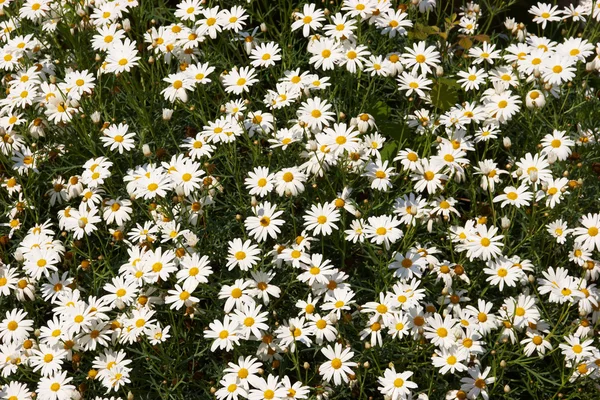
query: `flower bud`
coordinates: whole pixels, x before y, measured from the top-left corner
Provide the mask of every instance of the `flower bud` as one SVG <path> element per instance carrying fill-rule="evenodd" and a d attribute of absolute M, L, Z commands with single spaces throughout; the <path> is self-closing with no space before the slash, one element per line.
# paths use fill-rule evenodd
<path fill-rule="evenodd" d="M 173 112 L 173 110 L 171 109 L 163 108 L 162 112 L 162 116 L 163 120 L 168 121 L 171 119 Z"/>
<path fill-rule="evenodd" d="M 131 29 L 131 24 L 129 19 L 125 19 L 122 21 L 123 29 L 125 32 L 129 32 Z"/>
<path fill-rule="evenodd" d="M 97 124 L 99 123 L 101 119 L 101 115 L 100 112 L 96 111 L 95 112 L 90 115 L 92 116 L 90 116 L 93 123 Z"/>
<path fill-rule="evenodd" d="M 510 149 L 512 145 L 511 139 L 508 137 L 504 137 L 503 140 L 503 145 L 506 149 Z"/>
<path fill-rule="evenodd" d="M 534 183 L 538 181 L 538 171 L 534 170 L 531 170 L 528 175 L 531 182 Z"/>
<path fill-rule="evenodd" d="M 501 218 L 501 226 L 503 230 L 505 230 L 509 228 L 511 223 L 510 219 L 505 216 Z"/>
<path fill-rule="evenodd" d="M 523 175 L 523 171 L 522 168 L 518 168 L 515 173 L 517 177 L 521 177 Z"/>
<path fill-rule="evenodd" d="M 148 144 L 144 144 L 142 148 L 142 151 L 145 157 L 150 157 L 152 154 L 150 147 Z"/>

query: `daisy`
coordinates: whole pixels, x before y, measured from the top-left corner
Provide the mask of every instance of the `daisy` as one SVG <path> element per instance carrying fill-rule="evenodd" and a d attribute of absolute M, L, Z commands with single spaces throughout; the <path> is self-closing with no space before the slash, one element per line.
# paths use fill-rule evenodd
<path fill-rule="evenodd" d="M 229 315 L 225 315 L 223 322 L 215 320 L 209 324 L 209 329 L 204 331 L 204 337 L 214 340 L 211 346 L 211 352 L 214 352 L 218 348 L 230 352 L 234 347 L 234 345 L 239 345 L 240 336 L 239 335 L 239 324 L 237 320 L 231 319 Z"/>
<path fill-rule="evenodd" d="M 445 165 L 434 160 L 429 161 L 428 159 L 421 159 L 420 162 L 415 164 L 416 169 L 411 176 L 411 180 L 416 181 L 414 188 L 417 192 L 422 192 L 426 190 L 429 194 L 433 194 L 443 187 L 443 182 L 447 180 L 448 176 L 440 172 Z"/>
<path fill-rule="evenodd" d="M 199 36 L 203 36 L 208 35 L 212 39 L 216 39 L 218 33 L 222 31 L 223 26 L 224 22 L 222 18 L 223 13 L 219 11 L 219 7 L 217 6 L 213 8 L 204 8 L 200 10 L 201 13 L 204 18 L 200 19 L 196 24 L 197 27 L 196 32 Z"/>
<path fill-rule="evenodd" d="M 482 225 L 477 225 L 473 234 L 468 237 L 468 241 L 464 246 L 467 251 L 467 256 L 471 261 L 475 258 L 479 258 L 485 261 L 495 258 L 501 254 L 501 248 L 505 245 L 500 241 L 505 237 L 502 235 L 496 235 L 499 229 L 493 226 L 489 227 Z"/>
<path fill-rule="evenodd" d="M 259 255 L 261 253 L 260 249 L 249 240 L 243 241 L 236 237 L 234 240 L 229 242 L 229 249 L 228 251 L 229 255 L 227 259 L 227 266 L 230 271 L 237 267 L 244 271 L 246 271 L 255 266 L 260 259 Z"/>
<path fill-rule="evenodd" d="M 249 291 L 250 295 L 261 300 L 264 304 L 268 305 L 270 301 L 270 297 L 279 298 L 281 293 L 281 289 L 273 284 L 270 283 L 275 276 L 275 272 L 271 272 L 251 271 L 252 280 L 250 281 L 253 288 Z"/>
<path fill-rule="evenodd" d="M 119 154 L 123 154 L 124 151 L 129 151 L 135 147 L 134 137 L 137 135 L 133 132 L 128 132 L 129 127 L 127 124 L 119 123 L 118 125 L 114 124 L 111 125 L 103 131 L 104 136 L 100 137 L 100 141 L 104 142 L 104 147 L 109 147 L 110 150 L 118 150 Z"/>
<path fill-rule="evenodd" d="M 168 290 L 168 294 L 165 298 L 165 304 L 170 304 L 170 309 L 178 310 L 185 306 L 186 307 L 192 307 L 194 304 L 199 302 L 199 299 L 191 295 L 195 286 L 187 287 L 185 286 L 190 286 L 189 284 L 182 287 L 178 284 L 175 284 L 175 289 Z"/>
<path fill-rule="evenodd" d="M 462 78 L 456 81 L 467 91 L 475 90 L 479 90 L 480 86 L 484 84 L 488 75 L 483 69 L 479 69 L 475 66 L 471 66 L 465 71 L 460 71 L 456 74 Z"/>
<path fill-rule="evenodd" d="M 504 194 L 499 195 L 493 198 L 493 202 L 502 202 L 501 207 L 503 208 L 507 205 L 513 205 L 519 208 L 523 206 L 528 206 L 533 195 L 529 190 L 528 186 L 522 185 L 517 188 L 510 186 L 504 187 Z"/>
<path fill-rule="evenodd" d="M 124 72 L 129 72 L 131 68 L 138 65 L 138 60 L 140 60 L 136 46 L 136 42 L 132 42 L 128 37 L 123 41 L 117 41 L 109 48 L 106 59 L 106 72 L 111 72 L 116 74 Z"/>
<path fill-rule="evenodd" d="M 436 350 L 432 358 L 432 362 L 435 367 L 439 368 L 439 372 L 444 375 L 449 372 L 452 374 L 465 371 L 469 368 L 465 364 L 470 353 L 466 349 L 455 346 L 448 348 L 443 348 Z"/>
<path fill-rule="evenodd" d="M 529 357 L 535 352 L 542 358 L 547 350 L 552 350 L 553 346 L 544 335 L 538 332 L 533 332 L 528 330 L 526 333 L 527 337 L 520 342 L 520 344 L 525 346 L 523 350 L 524 354 Z"/>
<path fill-rule="evenodd" d="M 344 0 L 342 10 L 344 11 L 348 11 L 348 14 L 352 17 L 360 17 L 361 19 L 365 19 L 369 18 L 372 13 L 376 11 L 377 4 L 377 0 Z"/>
<path fill-rule="evenodd" d="M 390 400 L 403 400 L 408 399 L 411 394 L 411 389 L 415 389 L 419 386 L 417 384 L 409 380 L 413 374 L 410 370 L 401 373 L 397 372 L 393 366 L 390 368 L 386 368 L 383 376 L 378 378 L 378 381 L 381 386 L 378 388 L 381 393 L 382 394 L 390 398 Z"/>
<path fill-rule="evenodd" d="M 322 100 L 318 97 L 310 98 L 303 102 L 297 112 L 298 118 L 305 123 L 311 129 L 319 131 L 323 129 L 323 126 L 329 126 L 330 122 L 333 122 L 335 113 L 331 111 L 332 107 L 326 100 Z"/>
<path fill-rule="evenodd" d="M 394 254 L 394 261 L 389 264 L 388 268 L 394 270 L 394 276 L 406 281 L 416 276 L 416 277 L 420 278 L 427 266 L 427 261 L 417 252 L 410 250 L 406 254 L 398 253 Z"/>
<path fill-rule="evenodd" d="M 67 371 L 63 371 L 48 377 L 43 377 L 39 380 L 37 390 L 39 397 L 48 400 L 67 400 L 71 398 L 72 394 L 76 391 L 76 386 L 69 384 L 73 378 L 71 377 L 67 377 Z"/>
<path fill-rule="evenodd" d="M 222 24 L 223 24 L 223 29 L 228 30 L 232 30 L 237 33 L 241 31 L 246 24 L 246 20 L 250 17 L 246 13 L 246 11 L 243 7 L 235 5 L 230 9 L 225 9 L 221 11 L 220 15 Z"/>
<path fill-rule="evenodd" d="M 354 293 L 349 289 L 335 288 L 332 294 L 328 293 L 325 298 L 324 303 L 321 308 L 325 311 L 329 311 L 336 316 L 339 320 L 341 317 L 341 311 L 346 311 L 350 310 L 350 305 L 355 303 L 354 297 Z"/>
<path fill-rule="evenodd" d="M 346 151 L 350 153 L 357 151 L 359 147 L 359 139 L 358 135 L 360 134 L 352 124 L 349 128 L 345 123 L 335 123 L 332 128 L 325 128 L 323 132 L 326 136 L 323 136 L 323 144 L 326 144 L 333 153 L 338 154 Z"/>
<path fill-rule="evenodd" d="M 307 284 L 312 287 L 316 281 L 328 285 L 331 276 L 338 271 L 331 265 L 331 261 L 326 259 L 324 260 L 322 254 L 314 254 L 310 256 L 310 260 L 308 264 L 303 264 L 302 267 L 305 271 L 297 277 L 298 280 Z"/>
<path fill-rule="evenodd" d="M 600 251 L 600 215 L 589 213 L 587 215 L 583 215 L 579 221 L 582 227 L 578 227 L 573 230 L 573 234 L 575 237 L 575 242 L 580 244 L 586 250 L 594 251 L 595 248 Z"/>
<path fill-rule="evenodd" d="M 197 16 L 201 13 L 202 9 L 201 5 L 199 0 L 184 0 L 177 5 L 177 9 L 174 14 L 178 18 L 184 21 L 188 20 L 193 21 L 195 20 Z"/>
<path fill-rule="evenodd" d="M 569 180 L 566 178 L 560 178 L 558 179 L 552 179 L 547 182 L 547 188 L 545 192 L 546 198 L 546 206 L 551 208 L 551 209 L 561 202 L 563 196 L 563 192 L 565 192 Z M 538 193 L 542 195 L 545 193 L 543 191 Z"/>
<path fill-rule="evenodd" d="M 40 372 L 43 377 L 47 377 L 55 374 L 61 371 L 61 364 L 66 356 L 67 352 L 55 347 L 51 347 L 41 344 L 38 349 L 32 349 L 33 354 L 30 361 L 34 371 L 42 370 Z"/>
<path fill-rule="evenodd" d="M 296 166 L 291 168 L 285 168 L 278 172 L 274 177 L 275 183 L 275 189 L 280 196 L 295 196 L 305 191 L 304 183 L 307 178 L 305 174 L 300 171 Z"/>
<path fill-rule="evenodd" d="M 422 97 L 426 96 L 425 90 L 429 91 L 431 88 L 428 86 L 432 84 L 431 80 L 426 78 L 426 75 L 416 75 L 415 73 L 411 73 L 403 72 L 402 75 L 397 77 L 398 82 L 400 91 L 406 91 L 406 96 L 408 97 L 412 95 L 414 91 L 418 96 Z"/>
<path fill-rule="evenodd" d="M 219 299 L 227 299 L 224 306 L 225 312 L 230 312 L 234 307 L 237 309 L 241 308 L 245 304 L 252 304 L 254 301 L 250 295 L 252 282 L 247 280 L 237 279 L 232 286 L 223 285 L 218 295 Z"/>
<path fill-rule="evenodd" d="M 434 46 L 425 47 L 427 43 L 424 41 L 419 41 L 414 43 L 412 48 L 405 48 L 406 52 L 402 54 L 402 63 L 408 68 L 412 68 L 412 74 L 415 74 L 420 69 L 422 74 L 424 75 L 432 73 L 432 68 L 436 68 L 440 62 L 440 53 L 436 50 Z"/>
<path fill-rule="evenodd" d="M 185 103 L 188 99 L 188 91 L 194 91 L 194 82 L 185 72 L 179 72 L 181 73 L 171 74 L 164 78 L 163 81 L 171 84 L 161 91 L 161 93 L 167 101 L 173 102 L 178 99 Z"/>
<path fill-rule="evenodd" d="M 133 210 L 131 206 L 132 202 L 129 200 L 123 199 L 117 198 L 119 199 L 112 199 L 104 202 L 105 207 L 103 211 L 103 217 L 107 224 L 111 224 L 114 223 L 119 226 L 122 226 L 123 224 L 131 219 L 131 214 Z"/>
<path fill-rule="evenodd" d="M 266 381 L 263 377 L 258 377 L 251 382 L 254 389 L 250 389 L 248 396 L 248 400 L 284 400 L 288 398 L 286 389 L 282 385 L 278 377 L 268 374 Z"/>
<path fill-rule="evenodd" d="M 533 22 L 535 22 L 542 25 L 542 29 L 545 29 L 547 22 L 560 21 L 561 19 L 560 11 L 558 10 L 558 6 L 553 6 L 549 4 L 538 2 L 537 5 L 531 7 L 528 12 L 534 15 Z"/>
<path fill-rule="evenodd" d="M 388 9 L 385 13 L 381 13 L 376 21 L 377 26 L 381 29 L 381 35 L 388 35 L 391 39 L 397 35 L 406 36 L 407 32 L 406 28 L 411 28 L 413 24 L 408 17 L 408 13 L 401 10 L 396 10 Z"/>
<path fill-rule="evenodd" d="M 531 109 L 542 108 L 544 107 L 546 103 L 545 96 L 540 90 L 533 90 L 529 92 L 528 92 L 526 96 L 526 104 L 527 108 Z"/>
<path fill-rule="evenodd" d="M 365 237 L 371 239 L 371 242 L 380 245 L 383 243 L 386 249 L 389 249 L 391 244 L 394 243 L 404 235 L 403 231 L 396 227 L 401 223 L 395 217 L 387 215 L 383 215 L 381 216 L 375 216 L 369 217 L 367 225 L 365 226 L 364 233 Z"/>
<path fill-rule="evenodd" d="M 334 69 L 335 65 L 339 64 L 344 57 L 344 52 L 343 48 L 336 40 L 327 38 L 321 38 L 321 39 L 312 44 L 309 51 L 312 56 L 309 60 L 309 63 L 320 69 L 325 71 Z"/>
<path fill-rule="evenodd" d="M 362 71 L 364 67 L 364 63 L 368 60 L 365 58 L 371 55 L 367 47 L 363 45 L 354 46 L 346 43 L 343 47 L 344 47 L 344 57 L 342 57 L 339 63 L 340 66 L 344 65 L 349 73 L 356 73 L 357 70 Z"/>
<path fill-rule="evenodd" d="M 515 165 L 523 172 L 519 177 L 516 172 L 516 170 L 512 177 L 518 177 L 526 183 L 535 186 L 536 182 L 546 182 L 552 178 L 552 174 L 549 168 L 549 164 L 545 155 L 527 153 L 524 157 L 519 160 Z"/>
<path fill-rule="evenodd" d="M 559 348 L 562 350 L 562 354 L 564 355 L 566 360 L 573 360 L 577 362 L 584 358 L 588 357 L 592 355 L 593 339 L 580 338 L 574 335 L 564 336 L 565 343 L 559 344 Z"/>
<path fill-rule="evenodd" d="M 503 291 L 505 285 L 509 287 L 515 287 L 517 282 L 519 281 L 519 276 L 518 269 L 514 268 L 501 257 L 499 260 L 491 261 L 488 268 L 484 268 L 483 272 L 488 275 L 486 281 L 495 286 L 499 286 L 499 290 Z"/>
<path fill-rule="evenodd" d="M 544 61 L 540 69 L 543 79 L 552 85 L 559 85 L 574 80 L 576 69 L 574 65 L 574 61 L 570 58 L 558 55 L 553 55 Z"/>
<path fill-rule="evenodd" d="M 251 63 L 254 67 L 263 67 L 267 68 L 275 65 L 275 62 L 281 60 L 281 55 L 279 54 L 281 50 L 278 44 L 274 42 L 270 42 L 268 43 L 262 43 L 257 45 L 252 51 L 250 55 Z"/>
<path fill-rule="evenodd" d="M 179 283 L 183 282 L 184 287 L 188 285 L 192 286 L 208 282 L 208 278 L 213 272 L 209 264 L 209 260 L 207 256 L 201 256 L 197 253 L 190 255 L 186 255 L 180 259 L 179 271 L 177 271 L 176 276 Z"/>
<path fill-rule="evenodd" d="M 479 366 L 475 366 L 474 368 L 469 368 L 468 372 L 470 377 L 461 378 L 461 390 L 467 392 L 467 398 L 474 399 L 481 395 L 484 400 L 489 400 L 489 394 L 487 393 L 488 385 L 494 383 L 496 379 L 495 377 L 487 377 L 492 369 L 488 366 L 482 373 Z"/>
<path fill-rule="evenodd" d="M 225 87 L 225 91 L 229 93 L 233 93 L 239 95 L 243 93 L 244 91 L 248 92 L 250 87 L 255 83 L 259 81 L 256 78 L 255 69 L 248 67 L 243 67 L 239 69 L 232 69 L 228 74 L 224 76 L 223 83 Z"/>
<path fill-rule="evenodd" d="M 337 329 L 333 326 L 334 322 L 334 316 L 331 314 L 323 316 L 317 313 L 312 314 L 308 314 L 307 317 L 310 322 L 308 328 L 314 336 L 317 344 L 322 344 L 324 341 L 331 342 L 335 341 L 338 333 Z"/>
<path fill-rule="evenodd" d="M 338 12 L 331 17 L 332 24 L 325 25 L 324 29 L 325 33 L 328 37 L 337 39 L 341 41 L 349 39 L 354 39 L 354 33 L 353 33 L 356 28 L 356 21 L 350 18 L 348 14 L 342 14 Z"/>
<path fill-rule="evenodd" d="M 321 351 L 329 360 L 319 366 L 319 373 L 327 382 L 333 380 L 336 385 L 339 385 L 343 382 L 349 382 L 348 375 L 352 375 L 355 373 L 350 369 L 357 366 L 357 363 L 350 361 L 354 354 L 349 348 L 343 349 L 341 344 L 335 343 L 334 347 L 329 345 L 321 350 Z"/>
<path fill-rule="evenodd" d="M 570 149 L 576 144 L 573 140 L 569 138 L 565 131 L 554 130 L 552 134 L 548 134 L 543 138 L 541 143 L 544 146 L 542 150 L 545 154 L 553 153 L 559 161 L 563 161 L 567 159 L 571 154 L 572 150 Z"/>
<path fill-rule="evenodd" d="M 425 326 L 425 331 L 424 336 L 431 341 L 431 343 L 441 348 L 448 349 L 452 348 L 455 342 L 455 340 L 453 332 L 456 326 L 457 321 L 448 315 L 444 319 L 437 313 L 427 319 L 427 326 Z"/>
<path fill-rule="evenodd" d="M 305 325 L 305 320 L 304 316 L 299 318 L 293 318 L 288 321 L 287 326 L 285 323 L 279 327 L 276 332 L 279 344 L 282 348 L 288 348 L 292 351 L 295 351 L 296 347 L 296 343 L 302 343 L 309 347 L 312 343 L 312 341 L 309 336 L 310 330 Z"/>
<path fill-rule="evenodd" d="M 397 174 L 394 171 L 394 167 L 388 167 L 388 161 L 375 160 L 375 162 L 371 162 L 367 165 L 363 176 L 367 177 L 371 182 L 371 188 L 382 191 L 387 191 L 393 186 L 389 179 Z"/>
<path fill-rule="evenodd" d="M 468 53 L 470 57 L 474 58 L 473 64 L 477 65 L 485 62 L 493 65 L 495 59 L 500 59 L 500 51 L 495 49 L 497 45 L 486 42 L 484 42 L 482 47 L 474 47 L 470 48 Z"/>
<path fill-rule="evenodd" d="M 558 219 L 546 225 L 547 231 L 551 235 L 555 238 L 556 242 L 560 244 L 564 244 L 568 235 L 570 235 L 573 230 L 568 228 L 568 225 L 562 219 Z"/>
<path fill-rule="evenodd" d="M 240 336 L 248 340 L 253 334 L 255 338 L 260 338 L 263 336 L 261 331 L 267 331 L 270 327 L 265 323 L 267 320 L 267 312 L 261 312 L 262 310 L 261 305 L 252 304 L 248 304 L 239 309 L 234 310 L 234 312 L 239 324 L 239 332 Z"/>
<path fill-rule="evenodd" d="M 285 221 L 276 217 L 278 217 L 283 214 L 283 211 L 276 211 L 277 205 L 273 204 L 272 206 L 270 202 L 264 202 L 252 208 L 255 215 L 246 219 L 245 224 L 246 229 L 248 229 L 250 235 L 254 237 L 257 241 L 262 242 L 266 240 L 269 236 L 274 239 L 277 239 L 277 234 L 281 232 L 279 226 L 283 225 Z"/>
<path fill-rule="evenodd" d="M 486 99 L 485 108 L 491 118 L 496 119 L 501 124 L 511 120 L 514 115 L 519 111 L 522 102 L 518 96 L 513 96 L 509 90 L 501 93 L 495 94 Z"/>
<path fill-rule="evenodd" d="M 207 77 L 215 70 L 215 67 L 210 66 L 207 62 L 203 64 L 195 64 L 191 65 L 185 70 L 185 74 L 189 79 L 193 80 L 196 84 L 200 84 L 204 85 L 208 84 L 213 81 Z"/>
<path fill-rule="evenodd" d="M 291 26 L 292 32 L 302 28 L 303 36 L 308 38 L 311 30 L 317 30 L 323 26 L 322 22 L 325 21 L 323 9 L 316 9 L 316 4 L 312 3 L 307 3 L 309 4 L 304 4 L 302 12 L 296 12 L 295 15 L 296 21 L 293 22 Z"/>
<path fill-rule="evenodd" d="M 326 236 L 330 235 L 333 231 L 339 229 L 335 224 L 340 218 L 340 212 L 330 203 L 311 205 L 311 210 L 306 213 L 303 217 L 305 221 L 304 225 L 307 229 L 312 230 L 314 235 L 322 234 L 322 235 Z"/>

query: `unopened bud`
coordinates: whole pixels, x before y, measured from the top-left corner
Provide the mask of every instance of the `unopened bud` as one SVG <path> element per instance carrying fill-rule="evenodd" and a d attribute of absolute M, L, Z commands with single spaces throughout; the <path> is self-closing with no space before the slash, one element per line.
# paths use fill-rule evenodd
<path fill-rule="evenodd" d="M 511 139 L 508 137 L 504 137 L 503 140 L 503 145 L 506 149 L 510 149 L 512 145 Z"/>
<path fill-rule="evenodd" d="M 267 25 L 265 23 L 261 23 L 260 25 L 260 29 L 262 33 L 267 32 Z"/>
<path fill-rule="evenodd" d="M 538 181 L 538 172 L 535 170 L 533 170 L 529 172 L 529 178 L 532 183 L 534 183 Z"/>
<path fill-rule="evenodd" d="M 145 157 L 150 157 L 152 154 L 150 147 L 148 144 L 144 144 L 142 148 L 142 151 Z"/>
<path fill-rule="evenodd" d="M 510 219 L 507 217 L 505 216 L 501 218 L 501 228 L 505 230 L 509 228 L 511 223 Z"/>
<path fill-rule="evenodd" d="M 164 108 L 162 111 L 162 116 L 163 120 L 167 121 L 171 119 L 173 112 L 173 110 L 171 109 Z"/>
<path fill-rule="evenodd" d="M 557 160 L 557 156 L 554 152 L 550 152 L 548 153 L 548 157 L 547 159 L 549 164 L 554 164 Z"/>
<path fill-rule="evenodd" d="M 124 19 L 122 22 L 123 29 L 125 32 L 129 32 L 131 29 L 131 24 L 129 19 Z"/>
<path fill-rule="evenodd" d="M 100 112 L 96 111 L 95 112 L 90 115 L 92 116 L 90 116 L 93 123 L 97 124 L 99 123 L 101 119 L 101 115 Z"/>
<path fill-rule="evenodd" d="M 523 175 L 523 171 L 522 168 L 518 168 L 515 173 L 517 177 L 521 177 Z"/>

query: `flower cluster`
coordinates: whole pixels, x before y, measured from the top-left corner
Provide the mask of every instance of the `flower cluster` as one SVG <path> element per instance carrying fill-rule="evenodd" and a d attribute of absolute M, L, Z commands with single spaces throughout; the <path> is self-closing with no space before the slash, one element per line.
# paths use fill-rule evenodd
<path fill-rule="evenodd" d="M 489 10 L 473 1 L 460 6 L 434 0 L 345 0 L 336 4 L 279 1 L 277 11 L 269 1 L 228 2 L 183 0 L 170 9 L 159 1 L 109 1 L 7 0 L 0 3 L 0 66 L 5 94 L 0 101 L 0 351 L 0 398 L 15 400 L 126 399 L 196 395 L 221 400 L 284 400 L 318 398 L 453 399 L 552 396 L 589 387 L 600 378 L 600 351 L 597 328 L 600 317 L 600 231 L 597 96 L 600 67 L 600 3 L 594 0 L 563 8 L 540 2 L 530 8 L 523 23 L 505 15 L 514 2 L 497 1 Z"/>

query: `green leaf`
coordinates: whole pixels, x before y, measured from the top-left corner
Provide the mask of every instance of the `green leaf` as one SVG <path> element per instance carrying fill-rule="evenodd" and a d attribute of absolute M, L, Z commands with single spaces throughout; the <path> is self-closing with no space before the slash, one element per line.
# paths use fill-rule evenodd
<path fill-rule="evenodd" d="M 380 100 L 371 106 L 367 108 L 366 112 L 374 117 L 376 123 L 387 120 L 390 115 L 390 108 L 385 101 Z"/>
<path fill-rule="evenodd" d="M 434 85 L 430 93 L 432 102 L 434 106 L 442 111 L 447 111 L 458 102 L 458 87 L 461 87 L 456 82 L 451 80 L 447 78 L 440 78 Z"/>
<path fill-rule="evenodd" d="M 386 143 L 380 152 L 383 161 L 384 160 L 392 160 L 395 156 L 396 154 L 397 144 L 394 140 L 393 142 Z"/>
<path fill-rule="evenodd" d="M 377 124 L 379 132 L 383 135 L 388 138 L 392 138 L 394 140 L 399 140 L 402 138 L 406 125 L 403 121 L 395 121 L 387 120 Z"/>

